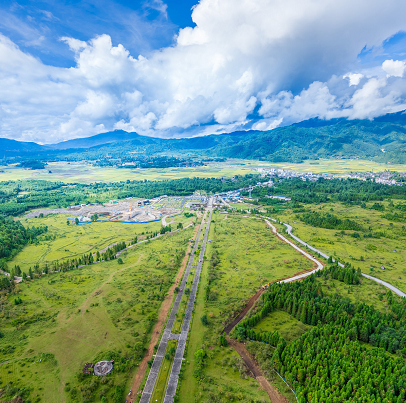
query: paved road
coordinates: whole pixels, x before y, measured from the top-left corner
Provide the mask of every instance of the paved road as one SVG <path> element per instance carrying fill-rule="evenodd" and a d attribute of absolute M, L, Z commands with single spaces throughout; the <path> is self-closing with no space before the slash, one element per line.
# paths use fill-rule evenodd
<path fill-rule="evenodd" d="M 140 403 L 149 403 L 158 377 L 160 367 L 163 361 L 168 341 L 173 338 L 178 339 L 178 344 L 169 380 L 164 402 L 172 402 L 177 387 L 178 377 L 183 357 L 193 306 L 198 284 L 202 262 L 199 262 L 196 271 L 191 293 L 190 292 L 189 300 L 180 335 L 173 335 L 171 331 L 173 327 L 179 307 L 192 266 L 195 253 L 197 249 L 202 231 L 204 227 L 205 223 L 203 219 L 196 237 L 195 243 L 186 268 L 181 284 L 179 285 L 180 291 L 177 295 L 164 331 L 141 397 Z M 212 212 L 212 199 L 210 199 L 208 209 L 206 215 L 209 210 L 209 217 L 205 235 L 199 258 L 199 261 L 203 259 Z"/>
<path fill-rule="evenodd" d="M 402 297 L 406 297 L 406 294 L 400 290 L 389 283 L 369 275 L 362 273 L 361 274 L 362 276 L 369 279 L 374 281 L 383 285 L 392 291 L 396 294 Z M 329 256 L 310 245 L 305 242 L 296 236 L 292 234 L 292 229 L 293 229 L 291 225 L 284 223 L 287 229 L 288 234 L 294 239 L 301 244 L 307 247 L 315 252 L 320 254 L 320 255 L 326 259 L 329 259 Z M 344 267 L 344 264 L 338 262 L 339 267 Z M 334 258 L 332 262 L 335 262 Z"/>
<path fill-rule="evenodd" d="M 281 280 L 280 283 L 286 283 L 295 281 L 306 277 L 318 271 L 323 269 L 323 264 L 316 259 L 311 255 L 304 251 L 292 242 L 290 241 L 282 235 L 278 233 L 276 227 L 267 220 L 265 219 L 266 224 L 271 227 L 272 231 L 282 240 L 287 243 L 310 260 L 314 262 L 317 266 L 317 268 L 311 271 L 294 276 L 284 280 Z"/>
<path fill-rule="evenodd" d="M 192 317 L 195 299 L 197 292 L 203 260 L 209 232 L 212 214 L 212 198 L 210 198 L 208 205 L 209 216 L 205 232 L 199 257 L 199 261 L 196 270 L 192 288 L 189 298 L 188 304 L 182 326 L 181 334 L 180 334 L 173 364 L 171 371 L 165 396 L 164 403 L 173 403 L 178 383 L 180 371 L 184 355 L 190 323 Z"/>

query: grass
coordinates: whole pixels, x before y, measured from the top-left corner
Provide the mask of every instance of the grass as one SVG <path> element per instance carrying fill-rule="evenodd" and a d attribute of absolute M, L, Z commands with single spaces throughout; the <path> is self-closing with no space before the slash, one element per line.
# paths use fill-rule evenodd
<path fill-rule="evenodd" d="M 294 340 L 299 337 L 304 333 L 311 328 L 311 326 L 304 324 L 293 317 L 289 313 L 282 311 L 275 311 L 270 313 L 267 317 L 260 321 L 253 329 L 258 332 L 269 331 L 278 331 L 280 335 L 284 337 L 288 342 Z"/>
<path fill-rule="evenodd" d="M 183 294 L 179 307 L 176 319 L 173 326 L 171 333 L 174 334 L 180 334 L 181 332 L 183 321 L 184 316 L 188 302 L 190 296 L 185 294 L 187 293 L 183 293 Z"/>
<path fill-rule="evenodd" d="M 10 364 L 0 365 L 0 378 L 4 388 L 11 380 L 16 388 L 31 388 L 30 397 L 32 402 L 66 402 L 74 389 L 78 395 L 92 394 L 91 402 L 99 402 L 102 393 L 110 400 L 117 385 L 129 390 L 129 383 L 143 354 L 142 346 L 147 347 L 150 336 L 152 315 L 156 315 L 166 292 L 172 284 L 192 233 L 192 228 L 184 231 L 142 244 L 123 253 L 124 265 L 118 265 L 116 260 L 110 261 L 63 273 L 54 273 L 17 286 L 14 294 L 2 298 L 1 330 L 4 335 L 0 340 L 0 361 L 10 360 Z M 113 356 L 115 360 L 115 368 L 104 384 L 100 378 L 90 376 L 80 382 L 77 377 L 85 362 L 93 362 Z M 24 301 L 17 306 L 12 303 L 17 295 Z M 39 361 L 44 353 L 51 354 L 48 361 Z M 131 360 L 120 360 L 131 356 Z M 3 396 L 0 401 L 8 400 Z"/>
<path fill-rule="evenodd" d="M 159 373 L 153 393 L 151 399 L 152 402 L 156 402 L 160 403 L 164 400 L 166 389 L 169 379 L 176 349 L 178 344 L 177 340 L 169 340 L 167 346 L 164 358 L 161 365 Z M 169 359 L 166 358 L 168 355 Z"/>
<path fill-rule="evenodd" d="M 234 208 L 238 210 L 245 209 L 251 210 L 252 209 L 256 207 L 255 205 L 246 203 L 230 203 L 230 205 Z"/>
<path fill-rule="evenodd" d="M 348 206 L 337 203 L 328 203 L 321 206 L 306 205 L 306 209 L 333 214 L 341 218 L 348 218 L 357 222 L 362 225 L 363 229 L 359 238 L 352 237 L 353 231 L 343 231 L 313 227 L 300 221 L 300 214 L 295 214 L 290 210 L 286 210 L 277 217 L 284 222 L 290 223 L 294 228 L 293 233 L 306 242 L 327 254 L 350 263 L 357 268 L 361 268 L 362 272 L 389 282 L 406 293 L 406 234 L 404 222 L 391 222 L 381 216 L 390 210 L 389 202 L 379 202 L 385 206 L 386 211 L 382 212 L 371 209 L 372 203 L 367 203 L 367 209 L 359 206 Z M 377 233 L 380 237 L 365 238 L 363 234 Z M 400 203 L 395 200 L 395 204 Z"/>
<path fill-rule="evenodd" d="M 18 264 L 23 271 L 28 272 L 29 267 L 33 267 L 36 264 L 45 265 L 57 260 L 62 261 L 66 259 L 70 259 L 101 250 L 110 245 L 119 242 L 126 241 L 130 241 L 138 235 L 138 240 L 142 239 L 141 233 L 159 231 L 162 223 L 158 222 L 146 224 L 131 224 L 119 223 L 97 222 L 79 226 L 66 224 L 67 215 L 61 214 L 56 215 L 47 215 L 45 218 L 29 219 L 24 218 L 20 221 L 26 226 L 48 226 L 48 232 L 38 238 L 38 242 L 25 246 L 23 250 L 14 257 L 8 264 L 10 268 Z"/>

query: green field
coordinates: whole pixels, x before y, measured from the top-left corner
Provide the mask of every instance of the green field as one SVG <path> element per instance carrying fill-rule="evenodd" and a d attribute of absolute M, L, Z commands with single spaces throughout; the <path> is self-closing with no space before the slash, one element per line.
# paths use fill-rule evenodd
<path fill-rule="evenodd" d="M 282 311 L 273 311 L 269 315 L 253 328 L 256 332 L 271 331 L 278 331 L 282 337 L 284 337 L 287 341 L 291 341 L 295 339 L 308 330 L 310 326 L 302 323 L 296 319 L 286 312 Z"/>
<path fill-rule="evenodd" d="M 110 403 L 118 393 L 122 398 L 128 391 L 132 377 L 148 343 L 151 329 L 166 292 L 173 283 L 193 230 L 190 228 L 134 247 L 122 253 L 123 265 L 113 260 L 62 273 L 54 273 L 17 285 L 14 292 L 1 299 L 1 331 L 4 337 L 0 338 L 0 361 L 8 361 L 0 366 L 1 387 L 8 392 L 0 397 L 0 401 L 7 401 L 15 394 L 22 393 L 27 402 L 61 402 L 78 401 L 74 394 L 84 402 L 100 402 L 103 395 Z M 96 362 L 102 359 L 115 359 L 114 372 L 106 378 L 80 375 L 85 362 Z M 14 305 L 14 299 L 22 298 L 22 304 Z"/>
<path fill-rule="evenodd" d="M 126 180 L 157 180 L 176 179 L 194 177 L 200 177 L 204 178 L 209 177 L 231 177 L 235 175 L 244 175 L 252 172 L 250 164 L 246 164 L 238 160 L 225 163 L 218 163 L 200 167 L 187 167 L 136 169 L 122 169 L 110 167 L 97 167 L 85 162 L 50 162 L 45 169 L 39 170 L 29 170 L 17 167 L 14 165 L 4 166 L 0 166 L 0 181 L 5 181 L 23 179 L 39 179 L 53 181 L 61 181 L 66 183 L 116 182 Z"/>
<path fill-rule="evenodd" d="M 238 174 L 243 175 L 250 173 L 256 168 L 280 168 L 302 172 L 328 173 L 342 176 L 352 172 L 365 172 L 369 171 L 378 172 L 388 170 L 402 172 L 406 170 L 405 165 L 378 163 L 373 161 L 352 159 L 332 160 L 328 159 L 308 160 L 300 164 L 288 163 L 271 163 L 262 161 L 230 159 L 225 162 L 210 163 L 206 166 L 198 167 L 186 167 L 135 169 L 125 169 L 110 167 L 97 167 L 85 162 L 50 162 L 43 170 L 29 170 L 12 165 L 0 167 L 0 181 L 24 179 L 39 179 L 69 183 L 76 182 L 82 183 L 99 182 L 115 182 L 125 180 L 155 180 L 176 179 L 190 177 L 230 177 Z"/>
<path fill-rule="evenodd" d="M 317 160 L 307 160 L 300 164 L 290 163 L 277 163 L 271 164 L 275 167 L 302 172 L 326 173 L 333 174 L 340 176 L 344 176 L 352 172 L 381 172 L 387 170 L 400 172 L 404 172 L 406 167 L 402 164 L 392 164 L 380 163 L 372 161 L 355 159 L 342 159 L 338 160 L 330 159 L 321 159 Z"/>
<path fill-rule="evenodd" d="M 140 241 L 144 236 L 140 235 L 145 232 L 151 233 L 160 230 L 161 223 L 157 222 L 145 224 L 133 224 L 102 222 L 96 222 L 77 226 L 75 225 L 67 225 L 66 220 L 69 215 L 61 214 L 57 214 L 35 219 L 22 219 L 21 222 L 26 226 L 48 226 L 48 232 L 38 238 L 36 242 L 28 245 L 8 263 L 9 268 L 19 265 L 22 270 L 28 272 L 29 267 L 33 267 L 37 263 L 41 265 L 58 260 L 70 259 L 87 254 L 99 251 L 114 243 L 131 240 L 137 235 Z M 184 216 L 178 216 L 183 221 L 187 222 Z M 171 219 L 176 222 L 176 216 Z"/>
<path fill-rule="evenodd" d="M 251 210 L 249 209 L 255 208 L 255 206 L 251 204 L 245 203 L 230 203 L 231 207 L 232 207 L 238 210 L 245 209 Z"/>

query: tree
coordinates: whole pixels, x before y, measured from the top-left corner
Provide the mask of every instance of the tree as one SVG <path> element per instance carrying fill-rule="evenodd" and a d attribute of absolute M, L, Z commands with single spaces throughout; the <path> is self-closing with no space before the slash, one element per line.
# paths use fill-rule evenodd
<path fill-rule="evenodd" d="M 206 355 L 205 351 L 203 349 L 199 349 L 195 351 L 194 355 L 196 359 L 197 364 L 199 364 L 203 363 L 204 359 Z"/>
<path fill-rule="evenodd" d="M 95 213 L 91 216 L 91 220 L 93 221 L 97 221 L 98 219 L 98 215 L 99 214 Z"/>
<path fill-rule="evenodd" d="M 123 261 L 120 256 L 117 261 L 119 265 L 120 264 L 123 264 Z"/>
<path fill-rule="evenodd" d="M 69 227 L 70 224 L 70 220 L 67 220 L 67 224 Z"/>
<path fill-rule="evenodd" d="M 79 220 L 76 216 L 75 221 L 75 225 L 79 225 Z"/>
<path fill-rule="evenodd" d="M 224 347 L 227 347 L 228 346 L 228 342 L 226 338 L 223 334 L 221 334 L 219 340 L 220 345 Z"/>

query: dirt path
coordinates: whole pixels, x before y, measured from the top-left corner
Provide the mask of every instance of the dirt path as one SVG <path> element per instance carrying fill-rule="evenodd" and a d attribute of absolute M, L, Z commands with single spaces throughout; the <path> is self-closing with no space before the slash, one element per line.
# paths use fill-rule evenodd
<path fill-rule="evenodd" d="M 269 382 L 263 375 L 262 372 L 252 356 L 248 352 L 243 343 L 240 343 L 235 340 L 230 338 L 227 335 L 227 339 L 230 345 L 233 347 L 243 360 L 254 377 L 265 391 L 266 391 L 272 403 L 289 403 L 287 399 L 278 392 Z"/>
<path fill-rule="evenodd" d="M 261 289 L 255 295 L 251 297 L 247 304 L 236 318 L 228 325 L 224 328 L 223 332 L 224 332 L 228 335 L 231 331 L 244 317 L 253 306 L 260 296 L 264 291 L 265 290 Z"/>
<path fill-rule="evenodd" d="M 143 359 L 139 365 L 138 370 L 133 380 L 131 390 L 132 394 L 127 403 L 131 403 L 135 401 L 141 384 L 143 380 L 147 368 L 148 362 L 152 357 L 154 347 L 158 342 L 160 333 L 161 333 L 170 309 L 171 308 L 174 294 L 174 290 L 181 280 L 189 258 L 189 254 L 191 250 L 191 245 L 189 244 L 184 258 L 182 262 L 174 283 L 170 289 L 167 296 L 163 302 L 158 316 L 158 320 L 153 329 L 150 342 L 146 353 Z M 195 239 L 199 226 L 196 226 L 193 239 Z"/>

